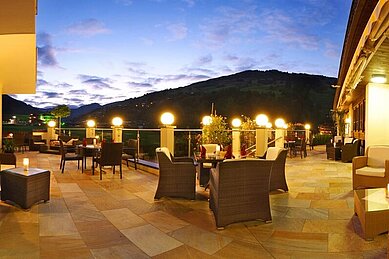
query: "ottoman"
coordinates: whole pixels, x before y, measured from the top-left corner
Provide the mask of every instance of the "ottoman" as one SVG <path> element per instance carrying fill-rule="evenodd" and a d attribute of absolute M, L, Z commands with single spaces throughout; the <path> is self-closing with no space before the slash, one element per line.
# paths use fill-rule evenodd
<path fill-rule="evenodd" d="M 28 209 L 34 204 L 42 200 L 46 202 L 50 199 L 50 171 L 44 169 L 34 168 L 29 168 L 28 172 L 21 168 L 13 168 L 11 169 L 3 170 L 1 173 L 1 200 L 5 201 L 9 200 L 17 204 L 24 209 Z"/>

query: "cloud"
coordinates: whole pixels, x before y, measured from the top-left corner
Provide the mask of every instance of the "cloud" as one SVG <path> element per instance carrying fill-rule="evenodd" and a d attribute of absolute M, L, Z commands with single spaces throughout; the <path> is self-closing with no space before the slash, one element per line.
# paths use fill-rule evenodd
<path fill-rule="evenodd" d="M 181 0 L 184 2 L 190 7 L 193 7 L 194 6 L 196 1 L 194 0 Z"/>
<path fill-rule="evenodd" d="M 175 41 L 184 39 L 187 35 L 188 29 L 184 23 L 178 23 L 174 24 L 170 24 L 167 26 L 167 30 L 170 32 L 171 36 L 172 37 L 168 40 L 171 41 Z"/>
<path fill-rule="evenodd" d="M 273 41 L 279 41 L 300 47 L 305 49 L 314 50 L 318 49 L 319 45 L 318 43 L 319 41 L 318 37 L 302 31 L 301 29 L 303 26 L 296 23 L 293 18 L 279 10 L 265 10 L 261 15 L 261 19 L 262 23 L 261 30 L 267 34 L 267 38 Z"/>
<path fill-rule="evenodd" d="M 63 93 L 62 95 L 62 93 L 54 92 L 42 92 L 43 95 L 48 98 L 62 98 Z"/>
<path fill-rule="evenodd" d="M 340 46 L 338 46 L 334 44 L 329 42 L 325 42 L 325 52 L 324 52 L 327 57 L 336 58 L 338 59 L 340 56 Z"/>
<path fill-rule="evenodd" d="M 78 77 L 82 82 L 84 84 L 92 87 L 93 89 L 98 90 L 108 89 L 115 90 L 119 90 L 118 88 L 111 86 L 112 80 L 108 78 L 104 78 L 96 76 L 86 75 L 81 75 L 83 74 L 79 75 L 78 76 Z"/>
<path fill-rule="evenodd" d="M 79 95 L 88 95 L 88 92 L 85 90 L 70 90 L 69 92 L 70 94 Z"/>
<path fill-rule="evenodd" d="M 87 19 L 71 25 L 67 27 L 66 31 L 71 34 L 79 35 L 88 37 L 100 34 L 104 34 L 109 32 L 109 31 L 105 26 L 103 22 L 96 19 L 90 18 L 92 19 Z"/>
<path fill-rule="evenodd" d="M 201 66 L 212 63 L 213 59 L 213 56 L 211 54 L 207 54 L 207 55 L 199 57 L 198 60 L 195 61 L 195 64 Z"/>
<path fill-rule="evenodd" d="M 154 41 L 151 39 L 144 37 L 140 38 L 140 39 L 144 44 L 148 46 L 152 46 L 154 45 Z"/>
<path fill-rule="evenodd" d="M 37 34 L 37 39 L 38 57 L 38 61 L 41 66 L 48 67 L 57 67 L 58 63 L 56 59 L 56 51 L 52 43 L 52 37 L 50 34 L 43 32 Z"/>
<path fill-rule="evenodd" d="M 37 82 L 37 86 L 42 86 L 50 84 L 46 81 L 42 79 L 38 79 Z"/>
<path fill-rule="evenodd" d="M 130 87 L 141 88 L 145 88 L 152 87 L 152 85 L 148 83 L 142 83 L 132 82 L 128 82 L 128 84 Z"/>

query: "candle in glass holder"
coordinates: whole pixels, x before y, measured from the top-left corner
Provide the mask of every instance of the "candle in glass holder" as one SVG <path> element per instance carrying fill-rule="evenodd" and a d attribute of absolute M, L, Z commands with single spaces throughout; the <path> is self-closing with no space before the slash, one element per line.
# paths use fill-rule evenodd
<path fill-rule="evenodd" d="M 23 158 L 23 165 L 24 171 L 28 171 L 29 167 L 29 158 Z"/>

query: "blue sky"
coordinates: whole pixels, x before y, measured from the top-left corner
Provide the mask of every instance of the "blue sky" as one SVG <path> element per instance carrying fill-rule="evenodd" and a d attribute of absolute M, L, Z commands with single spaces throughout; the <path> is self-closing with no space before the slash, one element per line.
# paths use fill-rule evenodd
<path fill-rule="evenodd" d="M 37 21 L 38 72 L 37 95 L 16 95 L 17 98 L 37 107 L 43 107 L 65 104 L 72 106 L 79 106 L 95 102 L 104 104 L 140 96 L 154 91 L 185 86 L 191 83 L 247 70 L 260 70 L 277 69 L 283 71 L 337 76 L 339 63 L 351 0 L 171 0 L 39 0 Z"/>

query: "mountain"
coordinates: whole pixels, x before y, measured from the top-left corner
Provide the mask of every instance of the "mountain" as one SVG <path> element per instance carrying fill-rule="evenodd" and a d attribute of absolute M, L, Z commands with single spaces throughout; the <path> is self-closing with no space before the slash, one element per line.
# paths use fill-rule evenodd
<path fill-rule="evenodd" d="M 2 95 L 3 115 L 3 120 L 7 120 L 8 119 L 12 116 L 21 114 L 25 115 L 34 114 L 39 114 L 40 110 L 39 109 L 25 103 L 21 101 L 15 99 L 8 95 Z"/>
<path fill-rule="evenodd" d="M 75 119 L 84 115 L 87 114 L 91 113 L 97 109 L 101 108 L 102 107 L 100 104 L 96 103 L 92 103 L 92 104 L 82 106 L 78 108 L 72 109 L 71 108 L 71 112 L 70 116 L 65 119 L 70 122 L 75 121 Z"/>
<path fill-rule="evenodd" d="M 77 119 L 95 118 L 100 125 L 109 125 L 111 119 L 115 116 L 120 116 L 124 119 L 126 127 L 158 127 L 160 114 L 165 111 L 171 111 L 176 117 L 175 125 L 180 128 L 199 128 L 201 119 L 204 115 L 210 114 L 211 104 L 215 104 L 216 112 L 230 119 L 234 116 L 246 115 L 253 118 L 260 113 L 266 113 L 272 121 L 281 116 L 288 122 L 309 122 L 316 126 L 319 124 L 332 121 L 329 115 L 335 91 L 330 85 L 336 83 L 336 78 L 298 73 L 290 73 L 273 70 L 266 71 L 246 71 L 231 75 L 207 80 L 179 88 L 150 93 L 138 98 L 134 98 L 105 105 L 91 113 Z"/>

